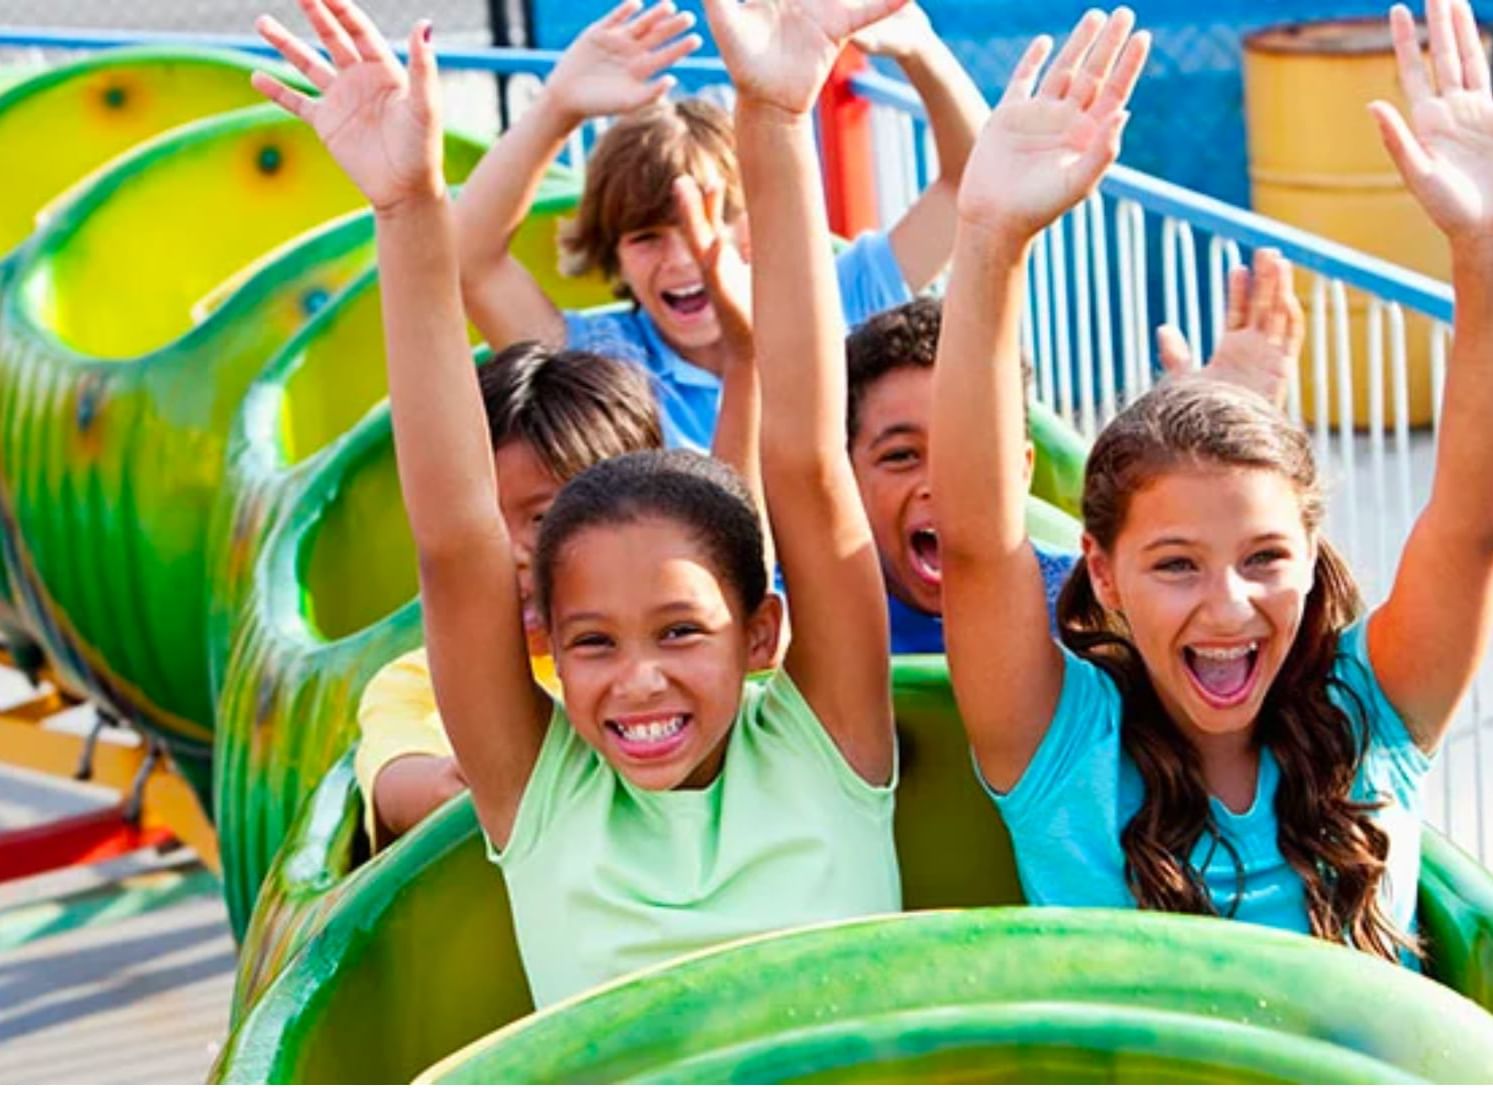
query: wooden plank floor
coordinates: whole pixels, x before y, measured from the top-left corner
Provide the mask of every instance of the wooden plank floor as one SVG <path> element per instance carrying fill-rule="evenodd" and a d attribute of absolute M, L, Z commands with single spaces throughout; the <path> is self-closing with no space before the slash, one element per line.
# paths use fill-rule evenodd
<path fill-rule="evenodd" d="M 0 955 L 0 1083 L 201 1084 L 226 1034 L 233 979 L 234 948 L 220 896 L 198 896 L 137 916 L 44 937 Z"/>

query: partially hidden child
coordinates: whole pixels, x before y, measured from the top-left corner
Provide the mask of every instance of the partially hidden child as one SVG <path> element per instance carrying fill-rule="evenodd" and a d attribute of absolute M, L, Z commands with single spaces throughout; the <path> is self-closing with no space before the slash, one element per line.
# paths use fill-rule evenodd
<path fill-rule="evenodd" d="M 669 447 L 709 448 L 720 407 L 723 343 L 716 305 L 687 247 L 670 184 L 680 176 L 722 184 L 729 252 L 755 262 L 759 246 L 743 207 L 736 138 L 728 112 L 704 97 L 668 99 L 675 78 L 662 72 L 700 47 L 700 36 L 688 33 L 695 17 L 663 0 L 644 9 L 641 0 L 626 0 L 582 32 L 559 59 L 536 102 L 501 137 L 467 181 L 457 202 L 463 290 L 469 317 L 494 348 L 533 337 L 557 347 L 583 348 L 633 361 L 652 374 Z M 866 50 L 896 59 L 926 107 L 940 171 L 937 177 L 891 230 L 863 233 L 836 260 L 840 312 L 850 326 L 908 299 L 940 273 L 952 245 L 954 189 L 987 107 L 978 89 L 913 3 L 858 31 L 856 39 Z M 571 273 L 602 272 L 632 307 L 598 313 L 562 312 L 510 252 L 511 241 L 550 167 L 576 128 L 602 117 L 615 117 L 590 152 L 577 216 L 562 238 L 562 266 Z M 736 273 L 744 303 L 748 269 Z"/>

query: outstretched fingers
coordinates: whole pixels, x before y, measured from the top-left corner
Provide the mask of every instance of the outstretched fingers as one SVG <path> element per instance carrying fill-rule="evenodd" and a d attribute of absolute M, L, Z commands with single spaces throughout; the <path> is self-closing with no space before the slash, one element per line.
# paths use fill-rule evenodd
<path fill-rule="evenodd" d="M 1127 104 L 1135 88 L 1149 52 L 1151 37 L 1149 31 L 1141 31 L 1131 36 L 1125 44 L 1118 60 L 1090 110 L 1091 115 L 1097 120 L 1102 121 L 1123 109 Z"/>
<path fill-rule="evenodd" d="M 707 265 L 707 259 L 718 237 L 716 227 L 710 219 L 706 199 L 695 179 L 688 175 L 680 175 L 673 182 L 673 193 L 681 229 L 687 245 L 694 259 L 703 267 Z"/>
<path fill-rule="evenodd" d="M 261 94 L 290 113 L 309 124 L 316 103 L 314 99 L 287 87 L 284 83 L 263 71 L 256 70 L 251 75 L 251 85 Z"/>
<path fill-rule="evenodd" d="M 1261 249 L 1256 252 L 1253 262 L 1254 276 L 1249 302 L 1249 326 L 1268 335 L 1271 317 L 1275 314 L 1279 291 L 1278 254 L 1268 249 Z"/>
<path fill-rule="evenodd" d="M 1412 106 L 1419 101 L 1434 95 L 1419 46 L 1419 39 L 1412 16 L 1404 4 L 1395 4 L 1390 11 L 1391 35 L 1401 88 Z"/>
<path fill-rule="evenodd" d="M 1033 95 L 1037 79 L 1052 48 L 1053 40 L 1045 34 L 1040 35 L 1031 42 L 1019 60 L 1003 92 L 1001 103 L 1030 99 Z"/>
<path fill-rule="evenodd" d="M 410 82 L 412 91 L 428 113 L 434 115 L 438 112 L 439 100 L 439 78 L 434 49 L 431 41 L 432 25 L 430 19 L 422 19 L 416 23 L 410 34 L 408 49 Z"/>
<path fill-rule="evenodd" d="M 686 11 L 676 13 L 666 19 L 658 21 L 644 34 L 635 36 L 640 45 L 646 49 L 652 49 L 671 40 L 693 27 L 696 21 L 694 14 Z"/>
<path fill-rule="evenodd" d="M 625 24 L 634 14 L 643 8 L 642 0 L 623 0 L 619 4 L 597 21 L 597 26 L 604 27 L 616 27 Z"/>
<path fill-rule="evenodd" d="M 362 61 L 375 61 L 398 65 L 393 52 L 370 18 L 350 0 L 322 0 L 346 33 Z"/>
<path fill-rule="evenodd" d="M 1107 23 L 1107 18 L 1104 13 L 1096 9 L 1090 9 L 1084 13 L 1057 54 L 1038 88 L 1038 96 L 1060 99 L 1066 96 L 1079 66 Z"/>
<path fill-rule="evenodd" d="M 1250 270 L 1242 265 L 1236 265 L 1230 269 L 1227 279 L 1227 286 L 1225 320 L 1225 330 L 1230 331 L 1242 330 L 1248 325 L 1250 312 L 1249 294 Z"/>
<path fill-rule="evenodd" d="M 1135 24 L 1135 16 L 1131 9 L 1122 6 L 1110 16 L 1093 47 L 1074 77 L 1067 95 L 1085 109 L 1089 108 L 1108 77 Z"/>
<path fill-rule="evenodd" d="M 1462 75 L 1461 56 L 1458 49 L 1449 0 L 1427 0 L 1426 19 L 1429 34 L 1431 65 L 1437 91 L 1445 94 L 1462 87 Z"/>
<path fill-rule="evenodd" d="M 911 0 L 849 0 L 842 5 L 845 10 L 847 23 L 844 32 L 846 37 L 887 17 L 905 7 Z"/>
<path fill-rule="evenodd" d="M 627 32 L 634 40 L 645 43 L 660 25 L 677 18 L 679 14 L 672 0 L 659 0 L 626 25 Z"/>
<path fill-rule="evenodd" d="M 1428 153 L 1413 133 L 1396 107 L 1386 101 L 1373 101 L 1367 107 L 1378 125 L 1383 143 L 1407 184 L 1422 180 L 1432 173 L 1432 162 Z"/>
<path fill-rule="evenodd" d="M 698 50 L 704 44 L 700 35 L 692 34 L 678 39 L 650 52 L 645 58 L 646 66 L 645 74 L 653 74 L 670 66 Z M 674 78 L 668 78 L 668 85 L 673 86 Z"/>
<path fill-rule="evenodd" d="M 320 54 L 310 48 L 272 16 L 262 14 L 255 22 L 256 31 L 317 89 L 325 91 L 337 74 Z"/>
<path fill-rule="evenodd" d="M 1490 88 L 1489 65 L 1472 9 L 1467 0 L 1456 0 L 1452 13 L 1456 42 L 1460 60 L 1463 86 L 1467 90 L 1478 92 L 1488 92 Z"/>
<path fill-rule="evenodd" d="M 341 69 L 355 65 L 359 60 L 358 52 L 339 19 L 335 18 L 323 0 L 299 0 L 300 7 L 330 56 L 336 68 Z"/>

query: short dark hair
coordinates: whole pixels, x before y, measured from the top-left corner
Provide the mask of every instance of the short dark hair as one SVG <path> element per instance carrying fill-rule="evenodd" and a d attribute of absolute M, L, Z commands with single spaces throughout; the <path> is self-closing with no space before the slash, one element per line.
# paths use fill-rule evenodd
<path fill-rule="evenodd" d="M 555 562 L 563 547 L 582 529 L 624 524 L 655 516 L 675 521 L 688 530 L 704 549 L 714 570 L 738 595 L 747 614 L 757 609 L 768 593 L 762 529 L 753 500 L 739 474 L 721 461 L 686 450 L 634 452 L 600 462 L 575 475 L 560 491 L 541 524 L 535 564 L 536 597 L 542 616 L 549 621 Z"/>
<path fill-rule="evenodd" d="M 853 443 L 859 431 L 861 406 L 870 388 L 892 371 L 903 367 L 932 368 L 935 364 L 942 319 L 942 301 L 925 295 L 868 318 L 846 337 L 846 356 L 848 387 L 847 444 Z M 1023 391 L 1029 391 L 1032 381 L 1032 367 L 1022 356 Z M 1024 421 L 1026 415 L 1024 394 Z"/>
<path fill-rule="evenodd" d="M 631 364 L 586 351 L 554 349 L 529 340 L 509 346 L 483 363 L 477 372 L 493 448 L 518 438 L 528 444 L 557 479 L 566 480 L 597 462 L 630 452 L 663 447 L 663 440 L 658 409 L 647 375 Z"/>

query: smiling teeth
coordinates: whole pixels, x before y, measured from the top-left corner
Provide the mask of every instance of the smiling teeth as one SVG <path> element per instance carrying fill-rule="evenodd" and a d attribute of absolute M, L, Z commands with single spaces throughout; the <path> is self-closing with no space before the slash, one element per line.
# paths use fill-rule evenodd
<path fill-rule="evenodd" d="M 668 720 L 629 725 L 618 722 L 613 723 L 622 738 L 632 742 L 655 742 L 666 738 L 674 734 L 683 726 L 684 716 L 677 716 Z"/>
<path fill-rule="evenodd" d="M 1203 659 L 1217 661 L 1225 661 L 1239 659 L 1258 650 L 1258 642 L 1252 642 L 1247 645 L 1225 649 L 1213 648 L 1189 647 L 1194 655 Z"/>
<path fill-rule="evenodd" d="M 697 284 L 690 287 L 681 289 L 670 289 L 667 294 L 675 298 L 689 298 L 704 294 L 705 290 L 703 284 Z"/>

